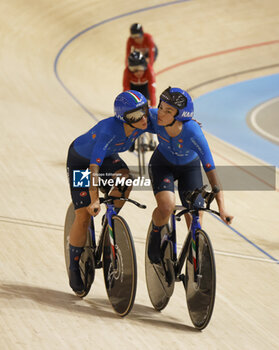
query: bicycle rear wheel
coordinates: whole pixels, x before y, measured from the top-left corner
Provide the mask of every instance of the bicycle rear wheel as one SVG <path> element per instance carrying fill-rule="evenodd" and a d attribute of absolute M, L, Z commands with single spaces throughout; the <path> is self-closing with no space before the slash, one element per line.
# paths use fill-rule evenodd
<path fill-rule="evenodd" d="M 201 330 L 207 326 L 211 318 L 213 311 L 215 299 L 216 283 L 216 274 L 214 254 L 212 245 L 208 236 L 204 230 L 197 230 L 196 235 L 196 249 L 197 269 L 198 273 L 196 281 L 195 280 L 191 244 L 189 244 L 186 258 L 185 277 L 186 279 L 185 284 L 186 298 L 190 317 L 195 327 Z M 191 235 L 190 231 L 189 235 Z"/>
<path fill-rule="evenodd" d="M 129 313 L 133 306 L 136 294 L 137 278 L 137 274 L 136 255 L 133 241 L 130 230 L 125 220 L 121 217 L 117 215 L 112 217 L 112 222 L 115 239 L 115 254 L 116 258 L 113 262 L 112 256 L 108 225 L 107 225 L 105 233 L 103 251 L 103 269 L 106 291 L 111 304 L 116 313 L 120 316 L 125 316 Z"/>
<path fill-rule="evenodd" d="M 148 256 L 148 246 L 150 234 L 152 227 L 152 222 L 149 227 L 146 241 L 145 254 L 145 269 L 146 281 L 149 297 L 152 304 L 155 309 L 159 311 L 166 307 L 173 293 L 175 280 L 174 279 L 174 271 L 172 261 L 172 248 L 170 242 L 165 250 L 164 259 L 166 271 L 159 265 L 151 263 Z M 165 234 L 169 234 L 169 228 L 167 224 L 161 231 L 161 236 L 162 238 Z M 170 275 L 169 280 L 166 276 L 166 272 Z"/>
<path fill-rule="evenodd" d="M 94 280 L 95 272 L 95 263 L 93 251 L 92 239 L 88 228 L 87 235 L 87 239 L 86 244 L 80 258 L 79 264 L 81 275 L 85 288 L 85 292 L 84 296 L 86 296 L 90 290 L 92 284 Z M 70 230 L 75 218 L 75 214 L 74 207 L 73 203 L 71 203 L 68 208 L 66 215 L 64 227 L 64 251 L 65 263 L 68 276 L 69 277 L 70 256 L 69 255 L 69 236 Z"/>

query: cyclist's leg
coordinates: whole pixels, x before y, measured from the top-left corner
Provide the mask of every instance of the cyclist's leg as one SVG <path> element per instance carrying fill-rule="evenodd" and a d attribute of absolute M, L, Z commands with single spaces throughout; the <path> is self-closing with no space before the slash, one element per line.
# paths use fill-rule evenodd
<path fill-rule="evenodd" d="M 154 210 L 152 216 L 152 230 L 150 234 L 150 237 L 148 249 L 148 254 L 149 258 L 152 263 L 160 263 L 160 259 L 161 253 L 160 254 L 161 236 L 161 231 L 166 224 L 167 224 L 175 206 L 175 196 L 174 192 L 168 191 L 160 191 L 155 196 L 157 202 L 157 206 Z"/>
<path fill-rule="evenodd" d="M 172 172 L 172 167 L 161 154 L 157 149 L 153 154 L 150 161 L 149 166 L 149 173 L 151 180 L 154 194 L 157 202 L 157 206 L 154 210 L 152 216 L 152 230 L 150 234 L 150 238 L 148 246 L 148 254 L 149 258 L 152 263 L 160 263 L 160 251 L 161 235 L 161 231 L 165 224 L 167 224 L 175 206 L 174 183 L 174 178 Z"/>
<path fill-rule="evenodd" d="M 86 240 L 86 234 L 89 222 L 90 216 L 86 208 L 90 203 L 90 197 L 88 188 L 83 188 L 73 187 L 73 170 L 85 170 L 89 165 L 89 160 L 78 155 L 75 151 L 72 144 L 69 149 L 67 163 L 67 170 L 72 200 L 75 210 L 75 218 L 69 234 L 69 251 L 70 255 L 69 278 L 69 282 L 72 289 L 78 294 L 82 296 L 84 290 L 84 286 L 81 277 L 79 267 L 79 262 Z"/>
<path fill-rule="evenodd" d="M 180 198 L 183 205 L 187 208 L 189 206 L 185 200 L 185 192 L 192 191 L 198 188 L 202 187 L 203 183 L 201 169 L 200 162 L 198 158 L 194 159 L 194 160 L 187 164 L 176 168 L 176 173 L 175 175 L 178 180 L 178 189 Z M 189 213 L 184 215 L 188 229 L 191 227 L 192 217 Z M 204 200 L 200 194 L 195 201 L 195 205 L 199 206 L 203 206 Z M 199 213 L 200 220 L 200 224 L 202 224 L 203 211 Z"/>
<path fill-rule="evenodd" d="M 175 196 L 174 192 L 163 190 L 165 191 L 158 192 L 156 193 L 155 198 L 156 198 L 157 206 L 154 210 L 152 215 L 152 219 L 153 223 L 157 226 L 163 226 L 167 224 L 175 206 Z"/>
<path fill-rule="evenodd" d="M 90 204 L 90 197 L 88 189 L 81 191 L 80 189 L 77 191 L 73 189 L 71 192 L 74 205 L 75 209 L 75 217 L 74 222 L 70 230 L 69 237 L 69 251 L 70 255 L 69 278 L 69 283 L 72 289 L 78 294 L 82 296 L 84 289 L 84 285 L 81 278 L 79 266 L 79 262 L 86 240 L 86 236 L 88 225 L 89 225 L 90 215 L 88 212 L 86 207 Z"/>
<path fill-rule="evenodd" d="M 84 285 L 80 275 L 79 262 L 81 255 L 83 251 L 83 248 L 86 242 L 86 236 L 90 218 L 90 214 L 88 212 L 86 207 L 75 210 L 75 217 L 74 222 L 71 228 L 69 236 L 69 252 L 70 256 L 69 277 L 69 283 L 72 289 L 77 293 L 81 295 L 84 291 Z"/>
<path fill-rule="evenodd" d="M 88 225 L 89 225 L 90 215 L 88 212 L 86 207 L 84 207 L 75 210 L 75 218 L 69 234 L 70 240 L 70 244 L 74 246 L 80 247 L 84 247 L 86 241 Z"/>

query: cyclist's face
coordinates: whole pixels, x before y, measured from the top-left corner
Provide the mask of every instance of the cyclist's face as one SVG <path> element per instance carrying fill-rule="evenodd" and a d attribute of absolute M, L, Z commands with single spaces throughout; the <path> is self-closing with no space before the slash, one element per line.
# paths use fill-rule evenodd
<path fill-rule="evenodd" d="M 166 102 L 162 101 L 161 102 L 158 108 L 158 125 L 164 126 L 169 124 L 172 123 L 173 119 L 177 112 L 177 109 L 167 104 Z"/>
<path fill-rule="evenodd" d="M 137 44 L 142 44 L 144 39 L 143 35 L 137 35 L 139 36 L 134 36 L 133 38 Z"/>
<path fill-rule="evenodd" d="M 141 120 L 137 122 L 132 124 L 134 127 L 139 129 L 143 130 L 147 128 L 147 115 L 145 115 Z"/>
<path fill-rule="evenodd" d="M 142 78 L 144 74 L 145 71 L 141 69 L 142 70 L 138 70 L 134 72 L 133 73 L 136 78 Z"/>

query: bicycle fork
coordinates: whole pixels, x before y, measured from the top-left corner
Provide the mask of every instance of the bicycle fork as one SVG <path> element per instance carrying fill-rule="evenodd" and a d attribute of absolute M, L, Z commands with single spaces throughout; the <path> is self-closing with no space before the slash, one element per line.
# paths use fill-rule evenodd
<path fill-rule="evenodd" d="M 114 206 L 108 203 L 106 215 L 108 224 L 108 230 L 110 243 L 111 251 L 111 256 L 112 266 L 114 270 L 116 267 L 116 245 L 114 232 L 113 227 L 112 216 L 117 214 L 116 213 L 114 209 Z"/>
<path fill-rule="evenodd" d="M 194 279 L 196 283 L 199 276 L 198 274 L 199 262 L 197 251 L 198 249 L 196 235 L 196 231 L 201 228 L 200 224 L 199 217 L 198 213 L 194 213 L 192 216 L 191 232 L 192 232 L 191 246 L 192 260 L 194 268 Z"/>

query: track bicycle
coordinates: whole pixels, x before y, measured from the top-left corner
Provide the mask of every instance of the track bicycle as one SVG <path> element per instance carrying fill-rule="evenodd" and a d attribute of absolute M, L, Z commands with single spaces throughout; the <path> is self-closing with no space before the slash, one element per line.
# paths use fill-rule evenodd
<path fill-rule="evenodd" d="M 189 314 L 192 322 L 196 328 L 202 330 L 207 326 L 211 318 L 213 311 L 215 299 L 216 281 L 216 272 L 213 248 L 209 237 L 205 231 L 201 229 L 199 221 L 199 211 L 208 211 L 220 217 L 220 213 L 210 208 L 211 203 L 219 191 L 218 187 L 214 187 L 211 192 L 205 191 L 206 185 L 191 192 L 187 192 L 185 198 L 189 207 L 176 206 L 168 224 L 161 231 L 161 264 L 152 264 L 149 259 L 147 253 L 150 234 L 152 227 L 152 222 L 149 227 L 146 243 L 145 262 L 146 280 L 148 292 L 151 302 L 155 309 L 159 311 L 165 308 L 173 294 L 175 282 L 182 281 L 186 292 L 186 298 Z M 189 212 L 192 216 L 191 227 L 177 258 L 177 254 L 176 221 L 181 221 L 181 216 Z M 200 193 L 206 202 L 206 207 L 196 207 L 194 204 Z M 181 273 L 185 262 L 185 274 Z"/>
<path fill-rule="evenodd" d="M 88 294 L 95 277 L 95 269 L 103 268 L 103 272 L 106 290 L 110 302 L 115 312 L 120 316 L 126 316 L 132 308 L 135 300 L 137 281 L 137 272 L 136 255 L 132 236 L 127 222 L 115 212 L 113 200 L 120 200 L 132 203 L 140 208 L 145 208 L 147 207 L 129 198 L 108 196 L 107 191 L 102 199 L 100 197 L 100 203 L 106 205 L 106 212 L 102 220 L 102 229 L 97 243 L 96 241 L 94 223 L 93 217 L 91 217 L 87 233 L 87 238 L 83 253 L 82 253 L 79 264 L 82 278 L 85 288 L 85 294 L 84 296 Z M 74 207 L 72 202 L 68 208 L 65 220 L 64 233 L 64 249 L 66 268 L 69 276 L 69 233 L 75 217 Z"/>

